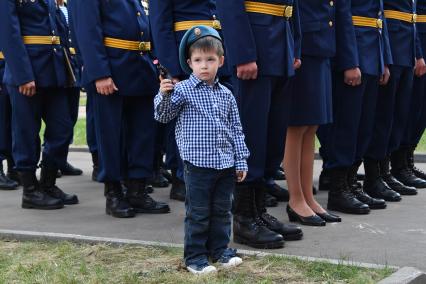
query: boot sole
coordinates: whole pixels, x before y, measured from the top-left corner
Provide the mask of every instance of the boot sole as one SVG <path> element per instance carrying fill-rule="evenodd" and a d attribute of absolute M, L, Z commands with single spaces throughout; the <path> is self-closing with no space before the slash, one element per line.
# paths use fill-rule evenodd
<path fill-rule="evenodd" d="M 249 246 L 254 248 L 263 249 L 274 249 L 283 248 L 284 246 L 284 241 L 273 242 L 265 243 L 254 243 L 244 238 L 237 236 L 234 235 L 233 240 L 236 244 L 237 243 Z"/>
<path fill-rule="evenodd" d="M 24 209 L 30 209 L 47 210 L 52 210 L 65 208 L 63 204 L 47 206 L 40 206 L 32 204 L 26 203 L 22 203 L 21 207 Z"/>
<path fill-rule="evenodd" d="M 385 209 L 387 208 L 387 204 L 382 204 L 384 205 L 369 205 L 370 209 L 374 210 L 375 209 Z"/>
<path fill-rule="evenodd" d="M 79 200 L 77 199 L 78 200 L 64 201 L 63 200 L 64 205 L 74 205 L 79 204 Z"/>
<path fill-rule="evenodd" d="M 417 192 L 409 192 L 399 191 L 395 191 L 397 192 L 401 195 L 411 196 L 416 195 L 419 193 Z"/>
<path fill-rule="evenodd" d="M 109 215 L 110 215 L 116 218 L 132 218 L 136 216 L 136 213 L 121 213 L 123 214 L 112 213 L 110 210 L 106 209 L 106 214 Z"/>
<path fill-rule="evenodd" d="M 364 215 L 369 214 L 371 208 L 363 209 L 354 209 L 342 208 L 334 206 L 327 206 L 327 209 L 334 211 L 336 211 L 349 214 Z"/>
<path fill-rule="evenodd" d="M 154 214 L 165 214 L 170 213 L 170 208 L 160 209 L 162 210 L 157 210 L 151 211 L 153 210 L 140 209 L 134 208 L 137 213 Z"/>

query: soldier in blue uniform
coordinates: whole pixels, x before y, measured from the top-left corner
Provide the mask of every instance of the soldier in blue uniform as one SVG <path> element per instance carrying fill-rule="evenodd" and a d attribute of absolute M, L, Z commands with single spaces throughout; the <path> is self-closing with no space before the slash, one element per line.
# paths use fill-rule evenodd
<path fill-rule="evenodd" d="M 408 168 L 419 178 L 426 180 L 426 174 L 422 170 L 415 167 L 414 162 L 414 152 L 423 134 L 426 127 L 426 76 L 424 75 L 425 69 L 417 64 L 415 71 L 410 112 L 410 116 L 403 139 L 400 147 L 406 150 L 405 154 L 407 155 Z M 416 28 L 418 39 L 418 49 L 424 55 L 426 52 L 426 1 L 422 0 L 418 0 L 416 10 L 417 14 L 416 21 Z"/>
<path fill-rule="evenodd" d="M 413 68 L 417 59 L 424 64 L 421 54 L 416 50 L 415 11 L 416 1 L 390 1 L 384 0 L 384 13 L 387 23 L 390 46 L 394 63 L 390 68 L 390 78 L 388 84 L 380 87 L 377 104 L 373 133 L 364 161 L 365 174 L 364 189 L 370 196 L 384 199 L 388 201 L 397 201 L 401 199 L 400 194 L 416 194 L 415 189 L 406 186 L 414 186 L 419 187 L 426 186 L 426 181 L 417 178 L 409 171 L 405 171 L 407 163 L 404 149 L 399 149 L 405 128 L 408 121 L 413 79 Z M 389 156 L 391 156 L 392 164 L 392 172 L 389 171 Z"/>
<path fill-rule="evenodd" d="M 13 172 L 13 166 L 11 154 L 12 141 L 11 138 L 11 111 L 10 100 L 5 87 L 3 86 L 2 82 L 4 71 L 5 63 L 3 54 L 0 50 L 0 190 L 12 190 L 17 188 L 18 184 L 17 182 L 10 178 L 9 173 Z M 3 161 L 7 159 L 8 165 L 8 174 L 6 175 L 3 169 Z"/>
<path fill-rule="evenodd" d="M 322 145 L 323 163 L 323 170 L 320 177 L 320 190 L 329 190 L 328 201 L 328 209 L 355 214 L 367 214 L 372 209 L 382 209 L 387 207 L 384 200 L 370 197 L 356 180 L 356 174 L 372 137 L 373 125 L 370 121 L 374 121 L 379 85 L 386 85 L 389 78 L 389 67 L 392 63 L 392 57 L 390 48 L 386 23 L 383 14 L 383 2 L 374 0 L 353 0 L 341 2 L 342 12 L 337 15 L 337 54 L 335 62 L 333 104 L 333 124 L 321 127 L 319 133 Z"/>
<path fill-rule="evenodd" d="M 93 98 L 94 94 L 91 93 L 89 89 L 85 89 L 87 98 L 86 103 L 86 138 L 88 147 L 92 157 L 92 165 L 93 169 L 91 177 L 93 181 L 97 181 L 97 176 L 99 167 L 98 160 L 98 150 L 95 129 L 94 115 L 93 104 Z M 77 39 L 75 35 L 76 28 L 74 19 L 75 9 L 74 0 L 67 0 L 69 16 L 70 37 L 73 43 L 76 55 L 76 61 L 79 66 L 83 66 L 83 61 L 78 46 Z M 82 78 L 80 78 L 80 84 L 82 88 Z"/>
<path fill-rule="evenodd" d="M 223 30 L 228 63 L 234 69 L 233 80 L 233 89 L 238 101 L 241 119 L 246 138 L 246 143 L 252 154 L 248 160 L 248 174 L 245 183 L 237 186 L 235 193 L 234 223 L 233 230 L 235 242 L 246 244 L 253 247 L 268 248 L 279 247 L 283 245 L 283 238 L 289 240 L 302 238 L 302 232 L 299 227 L 284 225 L 266 212 L 264 201 L 265 193 L 265 176 L 274 176 L 283 156 L 283 145 L 287 121 L 286 117 L 290 95 L 286 91 L 288 78 L 294 75 L 295 58 L 300 58 L 300 46 L 294 44 L 293 26 L 296 34 L 300 34 L 300 30 L 296 1 L 288 0 L 263 1 L 223 0 L 217 0 L 217 7 Z"/>
<path fill-rule="evenodd" d="M 73 129 L 77 122 L 78 118 L 80 93 L 81 65 L 77 56 L 75 47 L 71 37 L 71 32 L 69 22 L 69 17 L 67 5 L 63 0 L 57 0 L 58 9 L 57 11 L 58 23 L 58 28 L 61 39 L 61 43 L 67 53 L 68 58 L 71 65 L 74 78 L 71 78 L 72 82 L 67 86 L 66 90 L 69 102 L 69 110 L 72 123 Z M 83 171 L 73 166 L 68 162 L 63 168 L 60 168 L 61 175 L 69 175 L 71 176 L 82 175 Z M 72 145 L 74 133 L 73 131 L 70 136 L 71 136 L 70 144 Z"/>
<path fill-rule="evenodd" d="M 99 166 L 98 181 L 105 183 L 106 213 L 116 217 L 133 217 L 137 213 L 167 213 L 171 210 L 167 204 L 154 201 L 146 192 L 146 179 L 153 175 L 153 155 L 155 136 L 155 123 L 153 115 L 153 99 L 158 89 L 158 76 L 149 54 L 151 48 L 149 22 L 141 2 L 137 0 L 126 1 L 116 0 L 105 1 L 101 0 L 74 0 L 75 9 L 73 14 L 77 40 L 84 61 L 83 82 L 86 89 L 95 93 L 93 97 L 96 131 L 99 153 Z M 122 180 L 127 188 L 127 196 L 123 195 Z"/>
<path fill-rule="evenodd" d="M 56 17 L 56 4 L 53 0 L 35 1 L 20 1 L 9 0 L 0 2 L 0 40 L 6 60 L 6 67 L 3 81 L 10 96 L 12 107 L 12 117 L 13 157 L 24 188 L 22 203 L 22 208 L 51 209 L 61 208 L 66 204 L 78 204 L 78 196 L 66 194 L 55 185 L 57 171 L 66 164 L 66 158 L 72 125 L 68 110 L 68 102 L 65 90 L 67 75 L 64 55 L 58 35 L 58 23 Z M 46 125 L 45 136 L 45 143 L 50 146 L 43 149 L 41 166 L 40 183 L 37 179 L 35 173 L 40 155 L 40 144 L 39 133 L 42 118 Z"/>

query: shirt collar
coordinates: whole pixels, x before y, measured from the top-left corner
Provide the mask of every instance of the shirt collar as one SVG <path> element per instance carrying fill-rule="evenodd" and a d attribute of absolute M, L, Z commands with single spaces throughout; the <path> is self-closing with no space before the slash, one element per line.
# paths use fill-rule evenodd
<path fill-rule="evenodd" d="M 197 87 L 202 84 L 205 84 L 205 82 L 201 80 L 192 73 L 189 78 L 189 82 L 191 83 L 194 88 Z M 213 87 L 215 87 L 217 86 L 219 82 L 219 78 L 217 77 L 216 76 Z"/>

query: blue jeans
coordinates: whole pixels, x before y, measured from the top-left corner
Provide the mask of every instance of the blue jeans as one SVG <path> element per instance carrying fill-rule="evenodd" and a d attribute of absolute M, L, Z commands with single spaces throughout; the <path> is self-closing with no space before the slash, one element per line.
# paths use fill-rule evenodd
<path fill-rule="evenodd" d="M 200 265 L 207 262 L 209 255 L 214 262 L 220 258 L 223 253 L 227 248 L 230 241 L 231 229 L 231 213 L 232 195 L 235 185 L 235 168 L 231 168 L 220 170 L 197 167 L 185 161 L 184 166 L 184 175 L 186 186 L 186 199 L 185 204 L 186 210 L 184 256 L 186 265 Z"/>

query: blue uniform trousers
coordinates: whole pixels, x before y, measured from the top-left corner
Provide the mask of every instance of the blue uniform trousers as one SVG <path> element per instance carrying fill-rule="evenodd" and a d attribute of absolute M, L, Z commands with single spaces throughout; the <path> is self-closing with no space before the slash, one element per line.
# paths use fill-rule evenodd
<path fill-rule="evenodd" d="M 422 136 L 426 127 L 426 76 L 418 77 L 415 76 L 414 79 L 412 96 L 410 110 L 409 119 L 401 145 L 405 147 L 415 147 L 419 143 Z"/>
<path fill-rule="evenodd" d="M 174 119 L 167 124 L 165 129 L 166 141 L 167 141 L 166 146 L 166 165 L 168 169 L 176 170 L 176 177 L 182 181 L 184 181 L 184 177 L 183 162 L 180 156 L 179 150 L 176 142 L 175 135 L 176 119 Z"/>
<path fill-rule="evenodd" d="M 65 88 L 38 88 L 36 96 L 30 97 L 26 97 L 19 92 L 17 87 L 8 85 L 7 89 L 9 93 L 12 107 L 12 151 L 16 166 L 17 171 L 35 171 L 40 158 L 40 140 L 39 133 L 42 119 L 46 125 L 44 136 L 45 140 L 45 144 L 43 148 L 43 163 L 52 167 L 60 168 L 65 166 L 70 138 L 72 131 L 72 124 L 69 113 L 68 97 Z"/>
<path fill-rule="evenodd" d="M 289 90 L 289 80 L 285 77 L 261 76 L 254 80 L 240 80 L 234 77 L 233 87 L 236 97 L 238 105 L 246 143 L 248 148 L 252 153 L 247 161 L 249 170 L 247 175 L 246 182 L 252 182 L 259 181 L 274 176 L 284 156 L 284 147 L 286 131 L 288 120 L 290 95 Z"/>
<path fill-rule="evenodd" d="M 7 94 L 7 90 L 4 86 L 0 85 L 1 90 L 0 91 L 0 162 L 6 159 L 11 156 L 12 141 L 11 134 L 11 108 L 9 95 Z"/>
<path fill-rule="evenodd" d="M 378 160 L 382 160 L 393 152 L 399 148 L 409 116 L 411 94 L 413 79 L 413 68 L 392 65 L 390 69 L 391 76 L 387 85 L 379 87 L 379 91 L 376 109 L 376 113 L 374 123 L 373 136 L 370 142 L 366 156 L 371 159 Z"/>
<path fill-rule="evenodd" d="M 374 121 L 378 89 L 378 77 L 366 74 L 362 74 L 362 84 L 355 87 L 350 86 L 344 83 L 343 73 L 337 72 L 333 74 L 333 123 L 321 126 L 318 131 L 317 135 L 321 143 L 321 153 L 324 162 L 323 167 L 327 169 L 341 167 L 348 167 L 356 162 L 361 161 L 369 145 L 370 140 L 372 136 L 373 126 L 372 120 Z"/>
<path fill-rule="evenodd" d="M 92 89 L 88 88 L 86 90 L 87 99 L 86 102 L 86 136 L 87 144 L 91 153 L 97 153 L 98 151 L 97 141 L 96 137 L 95 128 L 95 118 L 93 106 L 93 98 L 95 94 L 89 90 L 91 90 Z"/>
<path fill-rule="evenodd" d="M 95 93 L 93 97 L 94 107 L 96 139 L 98 143 L 99 161 L 99 166 L 98 181 L 103 182 L 117 182 L 128 179 L 141 179 L 153 176 L 153 165 L 155 141 L 155 126 L 153 102 L 153 97 L 149 96 L 122 96 L 116 93 L 115 95 L 105 96 Z"/>

